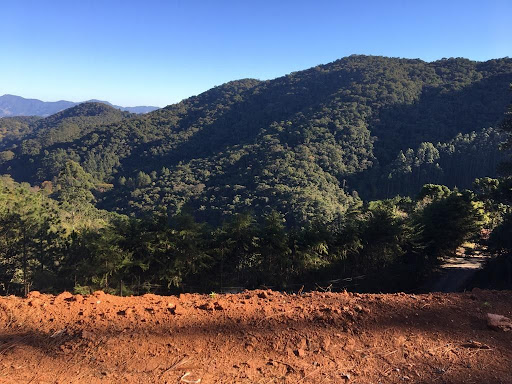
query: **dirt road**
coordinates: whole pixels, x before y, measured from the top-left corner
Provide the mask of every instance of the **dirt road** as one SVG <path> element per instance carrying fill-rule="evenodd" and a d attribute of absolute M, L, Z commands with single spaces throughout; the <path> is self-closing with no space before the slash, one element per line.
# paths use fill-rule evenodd
<path fill-rule="evenodd" d="M 489 256 L 485 248 L 481 246 L 477 246 L 473 249 L 469 248 L 460 248 L 455 256 L 447 258 L 440 267 L 439 272 L 434 278 L 423 290 L 434 292 L 460 292 L 465 289 L 477 271 L 481 269 Z"/>

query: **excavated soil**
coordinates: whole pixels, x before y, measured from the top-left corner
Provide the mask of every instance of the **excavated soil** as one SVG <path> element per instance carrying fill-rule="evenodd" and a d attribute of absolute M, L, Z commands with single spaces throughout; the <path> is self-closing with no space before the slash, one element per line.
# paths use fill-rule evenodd
<path fill-rule="evenodd" d="M 98 292 L 89 296 L 63 294 L 56 296 L 31 293 L 28 298 L 0 297 L 0 383 L 302 383 L 512 383 L 512 332 L 501 332 L 488 329 L 485 318 L 488 312 L 512 317 L 512 292 L 475 290 L 469 293 L 410 295 L 327 293 L 287 294 L 270 291 L 249 291 L 241 294 L 160 296 L 151 295 L 121 298 Z"/>

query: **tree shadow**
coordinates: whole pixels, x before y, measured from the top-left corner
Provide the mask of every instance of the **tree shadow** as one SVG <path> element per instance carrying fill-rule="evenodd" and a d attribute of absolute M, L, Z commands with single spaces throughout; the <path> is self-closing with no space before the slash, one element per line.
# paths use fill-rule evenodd
<path fill-rule="evenodd" d="M 332 341 L 331 359 L 347 362 L 352 361 L 357 370 L 364 372 L 365 361 L 382 364 L 383 370 L 399 367 L 406 376 L 415 372 L 408 364 L 412 363 L 422 375 L 431 375 L 432 380 L 416 378 L 418 382 L 465 383 L 501 382 L 512 373 L 512 334 L 498 333 L 487 328 L 484 315 L 487 310 L 511 311 L 509 293 L 497 293 L 477 295 L 463 306 L 452 297 L 439 294 L 423 295 L 372 295 L 369 300 L 357 296 L 347 299 L 340 295 L 326 295 L 325 305 L 316 305 L 311 299 L 311 307 L 295 308 L 289 311 L 268 313 L 261 310 L 234 313 L 193 309 L 183 314 L 141 313 L 132 318 L 122 315 L 104 320 L 100 315 L 95 323 L 89 320 L 82 324 L 75 321 L 59 322 L 45 332 L 38 328 L 31 329 L 26 326 L 3 328 L 0 332 L 0 355 L 7 357 L 17 348 L 37 350 L 52 360 L 66 362 L 76 355 L 85 356 L 91 366 L 98 366 L 93 354 L 100 348 L 104 352 L 110 348 L 115 353 L 124 353 L 118 346 L 145 343 L 147 349 L 152 344 L 180 346 L 181 352 L 204 360 L 204 351 L 195 349 L 194 344 L 207 342 L 208 353 L 228 353 L 225 358 L 232 359 L 235 355 L 244 358 L 286 359 L 296 365 L 296 356 L 286 356 L 286 349 L 291 345 L 294 349 L 301 338 L 307 339 L 307 355 L 323 364 L 322 356 L 326 353 L 318 345 L 321 338 L 328 335 Z M 490 349 L 484 350 L 473 349 L 469 340 L 475 340 Z M 255 340 L 257 346 L 255 351 L 243 348 L 250 339 Z M 399 374 L 392 377 L 384 382 L 400 382 Z M 376 340 L 381 343 L 379 352 L 372 352 Z M 426 343 L 423 350 L 417 351 L 419 340 Z M 351 339 L 355 343 L 352 349 L 345 346 Z M 349 310 L 333 311 L 346 306 Z M 70 347 L 70 355 L 64 352 Z M 489 301 L 493 307 L 485 306 Z M 144 347 L 139 353 L 145 353 Z"/>

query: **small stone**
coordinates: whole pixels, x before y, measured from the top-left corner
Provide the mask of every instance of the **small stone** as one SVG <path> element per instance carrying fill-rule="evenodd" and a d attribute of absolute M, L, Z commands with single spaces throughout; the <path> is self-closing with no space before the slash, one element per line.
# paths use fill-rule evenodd
<path fill-rule="evenodd" d="M 327 351 L 329 348 L 331 344 L 331 340 L 329 336 L 327 336 L 323 338 L 320 344 L 322 349 L 325 351 Z"/>
<path fill-rule="evenodd" d="M 499 331 L 511 331 L 512 329 L 512 320 L 507 317 L 497 314 L 495 314 L 487 313 L 487 321 L 488 327 L 494 330 Z"/>
<path fill-rule="evenodd" d="M 306 338 L 301 338 L 299 342 L 297 344 L 297 349 L 303 349 L 307 348 L 307 342 Z"/>
<path fill-rule="evenodd" d="M 185 310 L 182 306 L 176 305 L 174 309 L 173 314 L 180 315 L 181 315 L 185 314 Z"/>
<path fill-rule="evenodd" d="M 63 301 L 68 301 L 73 298 L 73 296 L 70 292 L 64 291 L 66 292 L 63 292 L 57 296 L 56 296 L 54 301 L 55 303 Z"/>
<path fill-rule="evenodd" d="M 95 334 L 92 332 L 87 330 L 83 330 L 81 334 L 81 338 L 87 340 L 95 340 Z"/>
<path fill-rule="evenodd" d="M 96 297 L 97 298 L 103 298 L 107 295 L 102 291 L 100 290 L 93 292 L 92 296 Z"/>
<path fill-rule="evenodd" d="M 33 299 L 28 302 L 29 307 L 30 306 L 34 306 L 32 307 L 39 306 L 41 305 L 41 300 L 40 300 L 36 298 Z"/>

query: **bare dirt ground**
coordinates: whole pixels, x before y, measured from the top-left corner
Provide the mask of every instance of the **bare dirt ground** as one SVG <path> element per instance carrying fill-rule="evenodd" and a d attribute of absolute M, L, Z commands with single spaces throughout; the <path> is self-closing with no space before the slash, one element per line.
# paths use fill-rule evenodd
<path fill-rule="evenodd" d="M 98 293 L 88 296 L 65 294 L 54 296 L 31 293 L 28 298 L 0 297 L 0 383 L 298 383 L 512 383 L 512 332 L 493 331 L 486 326 L 486 312 L 512 316 L 512 291 L 474 291 L 469 293 L 431 294 L 420 295 L 392 294 L 312 293 L 293 295 L 269 291 L 251 291 L 239 294 L 162 296 L 149 295 L 123 298 Z"/>

